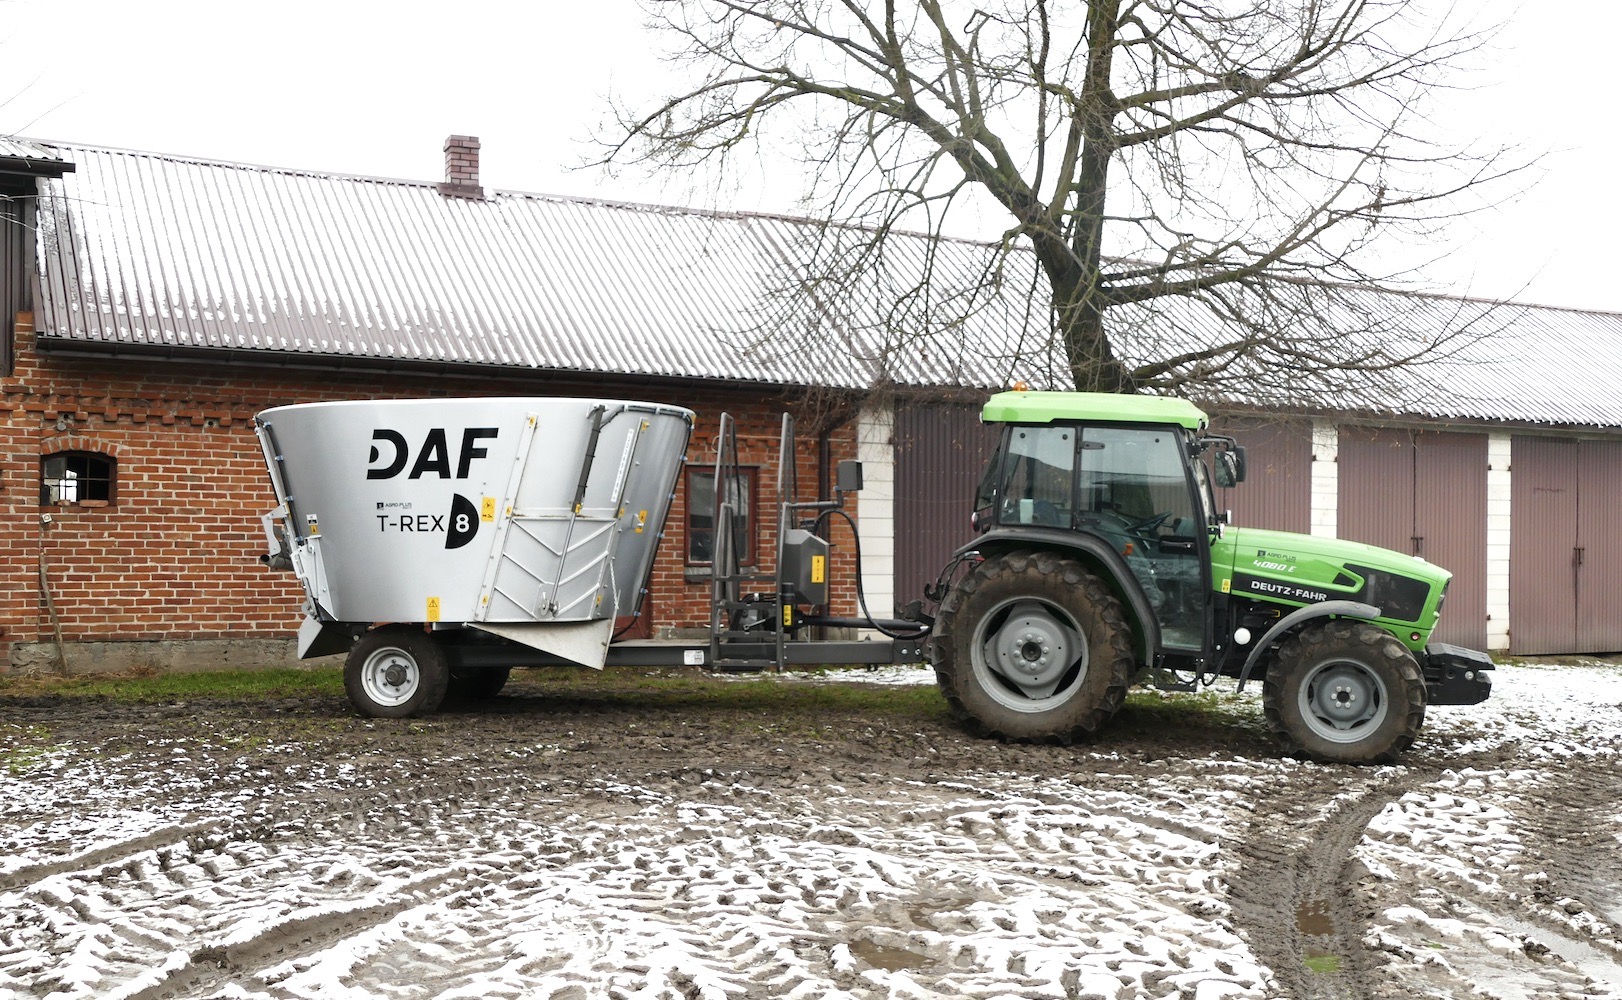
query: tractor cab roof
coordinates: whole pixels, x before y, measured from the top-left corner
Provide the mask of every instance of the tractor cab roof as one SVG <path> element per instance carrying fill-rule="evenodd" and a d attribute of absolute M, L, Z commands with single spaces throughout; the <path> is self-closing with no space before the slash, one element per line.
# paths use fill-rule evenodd
<path fill-rule="evenodd" d="M 1009 391 L 993 394 L 983 407 L 981 418 L 983 423 L 1051 423 L 1055 421 L 1072 421 L 1118 423 L 1178 424 L 1192 431 L 1204 430 L 1208 422 L 1206 414 L 1189 401 L 1175 398 L 1109 393 Z"/>

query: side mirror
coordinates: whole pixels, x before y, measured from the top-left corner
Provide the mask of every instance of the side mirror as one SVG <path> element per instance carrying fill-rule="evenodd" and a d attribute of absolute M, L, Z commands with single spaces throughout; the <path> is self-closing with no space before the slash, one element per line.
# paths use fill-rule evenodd
<path fill-rule="evenodd" d="M 1233 451 L 1222 450 L 1215 453 L 1213 457 L 1213 463 L 1215 484 L 1220 488 L 1232 488 L 1243 479 L 1243 464 Z"/>

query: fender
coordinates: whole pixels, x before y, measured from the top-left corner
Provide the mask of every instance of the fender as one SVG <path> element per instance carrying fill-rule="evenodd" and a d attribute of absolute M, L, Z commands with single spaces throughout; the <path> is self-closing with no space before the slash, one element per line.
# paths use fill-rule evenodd
<path fill-rule="evenodd" d="M 1093 535 L 1069 530 L 1022 527 L 1017 529 L 993 529 L 955 551 L 947 565 L 973 551 L 990 548 L 1000 551 L 1034 547 L 1084 552 L 1105 566 L 1119 591 L 1124 595 L 1144 640 L 1145 662 L 1154 662 L 1161 650 L 1160 628 L 1140 583 L 1115 548 Z"/>
<path fill-rule="evenodd" d="M 1347 600 L 1337 600 L 1322 602 L 1300 608 L 1278 620 L 1255 645 L 1247 658 L 1239 677 L 1236 693 L 1242 692 L 1252 670 L 1263 654 L 1273 643 L 1301 623 L 1320 618 L 1337 617 L 1349 617 L 1371 621 L 1380 617 L 1380 609 L 1371 605 Z"/>

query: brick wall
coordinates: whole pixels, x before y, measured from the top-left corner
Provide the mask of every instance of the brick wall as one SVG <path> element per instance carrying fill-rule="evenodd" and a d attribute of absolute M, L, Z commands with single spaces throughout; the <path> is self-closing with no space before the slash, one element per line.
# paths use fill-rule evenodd
<path fill-rule="evenodd" d="M 739 421 L 739 457 L 761 467 L 758 527 L 764 569 L 770 569 L 768 542 L 775 525 L 775 464 L 780 413 L 799 404 L 782 394 L 704 386 L 686 390 L 544 376 L 489 378 L 208 365 L 171 361 L 110 361 L 37 353 L 29 314 L 18 315 L 15 372 L 0 381 L 0 563 L 8 584 L 0 594 L 0 670 L 9 668 L 12 643 L 49 643 L 53 635 L 39 578 L 42 555 L 65 642 L 288 638 L 296 629 L 302 592 L 292 574 L 267 571 L 258 561 L 266 546 L 259 516 L 275 505 L 252 424 L 253 414 L 271 405 L 334 399 L 520 394 L 644 399 L 687 406 L 700 414 L 688 460 L 711 462 L 719 413 L 729 409 Z M 685 484 L 680 484 L 653 575 L 653 621 L 657 629 L 706 625 L 708 586 L 685 566 Z M 63 450 L 99 452 L 116 458 L 116 495 L 109 506 L 40 506 L 40 457 Z M 834 528 L 835 612 L 854 613 L 854 575 L 847 530 Z M 796 451 L 802 498 L 813 497 L 817 483 L 817 440 L 805 432 Z M 854 456 L 854 426 L 848 422 L 833 433 L 833 461 Z"/>

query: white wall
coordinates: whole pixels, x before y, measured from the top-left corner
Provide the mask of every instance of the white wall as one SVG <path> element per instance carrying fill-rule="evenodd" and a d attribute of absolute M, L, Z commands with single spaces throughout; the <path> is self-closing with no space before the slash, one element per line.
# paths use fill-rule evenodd
<path fill-rule="evenodd" d="M 1487 644 L 1490 651 L 1505 651 L 1509 650 L 1510 594 L 1511 490 L 1511 435 L 1495 432 L 1488 437 L 1487 508 Z"/>
<path fill-rule="evenodd" d="M 861 534 L 862 560 L 861 579 L 868 610 L 876 619 L 893 617 L 895 600 L 895 479 L 893 438 L 894 414 L 891 405 L 864 404 L 857 423 L 857 457 L 863 464 L 863 490 L 857 494 L 857 516 Z"/>
<path fill-rule="evenodd" d="M 1310 492 L 1310 534 L 1319 537 L 1336 538 L 1338 529 L 1338 425 L 1329 420 L 1314 420 L 1312 430 L 1312 458 Z"/>

